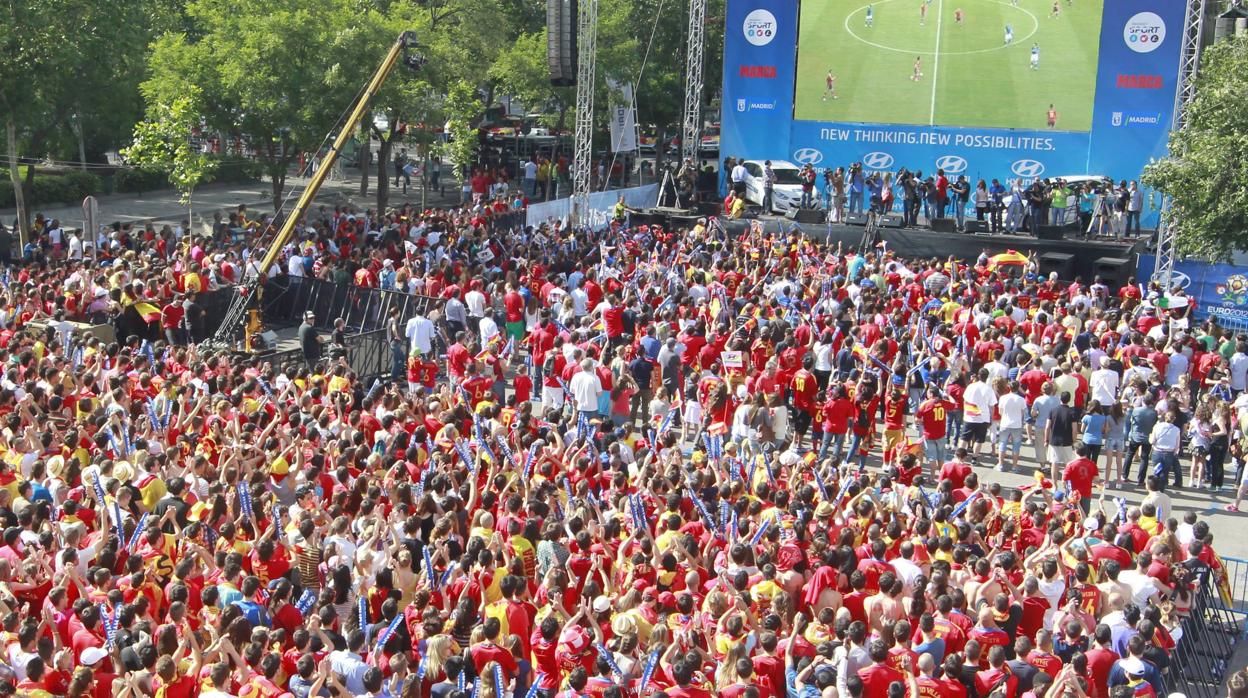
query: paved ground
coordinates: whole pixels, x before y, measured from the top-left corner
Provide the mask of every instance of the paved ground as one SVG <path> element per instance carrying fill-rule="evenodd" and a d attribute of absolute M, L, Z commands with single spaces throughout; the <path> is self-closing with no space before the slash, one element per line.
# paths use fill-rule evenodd
<path fill-rule="evenodd" d="M 157 223 L 174 223 L 186 219 L 187 207 L 181 203 L 179 192 L 169 189 L 139 194 L 119 194 L 97 197 L 100 208 L 99 223 L 105 225 L 117 221 L 141 224 L 151 221 Z M 273 211 L 270 186 L 266 181 L 249 184 L 206 185 L 194 192 L 193 213 L 197 225 L 212 221 L 213 212 L 236 209 L 239 204 L 246 204 L 253 215 Z M 353 203 L 362 209 L 375 207 L 375 188 L 371 187 L 367 196 L 359 196 L 359 175 L 348 171 L 347 180 L 326 181 L 315 201 L 319 204 Z M 68 227 L 82 227 L 84 218 L 81 205 L 36 207 L 34 211 L 59 220 Z M 406 195 L 392 188 L 390 192 L 390 206 L 398 206 L 405 202 L 420 203 L 420 190 L 412 187 Z M 448 204 L 457 201 L 458 189 L 450 186 L 445 197 L 430 194 L 429 204 Z M 15 209 L 0 209 L 0 219 L 10 224 L 16 216 Z M 287 189 L 305 186 L 308 178 L 288 178 Z"/>

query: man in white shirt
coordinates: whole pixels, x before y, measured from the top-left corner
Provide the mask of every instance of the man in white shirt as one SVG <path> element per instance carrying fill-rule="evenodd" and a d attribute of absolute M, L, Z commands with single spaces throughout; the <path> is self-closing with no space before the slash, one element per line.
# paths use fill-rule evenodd
<path fill-rule="evenodd" d="M 1010 391 L 1000 396 L 997 406 L 1000 417 L 999 427 L 997 472 L 1004 471 L 1007 451 L 1012 450 L 1012 463 L 1009 470 L 1017 470 L 1028 406 L 1025 399 L 1020 393 L 1019 385 L 1016 381 L 1010 383 Z"/>
<path fill-rule="evenodd" d="M 581 370 L 573 376 L 568 386 L 579 412 L 588 419 L 597 415 L 599 397 L 602 391 L 602 385 L 594 369 L 594 362 L 590 359 L 584 359 L 581 363 Z"/>
<path fill-rule="evenodd" d="M 467 309 L 470 325 L 473 331 L 480 336 L 480 330 L 479 326 L 481 318 L 485 315 L 486 296 L 479 290 L 479 281 L 474 281 L 471 288 L 464 296 L 464 303 Z"/>
<path fill-rule="evenodd" d="M 431 354 L 435 328 L 431 320 L 421 314 L 417 314 L 406 323 L 405 334 L 409 342 L 409 350 L 420 352 L 423 357 Z"/>
<path fill-rule="evenodd" d="M 1152 447 L 1152 459 L 1154 466 L 1161 465 L 1162 471 L 1159 477 L 1162 492 L 1168 482 L 1172 471 L 1174 475 L 1176 487 L 1182 487 L 1182 473 L 1179 467 L 1177 453 L 1180 445 L 1181 429 L 1173 423 L 1168 413 L 1160 416 L 1150 435 L 1150 443 Z"/>
<path fill-rule="evenodd" d="M 1230 387 L 1237 392 L 1242 392 L 1248 389 L 1248 342 L 1240 341 L 1237 342 L 1236 352 L 1232 356 L 1229 362 L 1230 382 Z"/>
<path fill-rule="evenodd" d="M 963 420 L 966 427 L 964 443 L 970 445 L 973 450 L 973 457 L 977 459 L 987 438 L 993 407 L 999 402 L 995 391 L 988 385 L 989 373 L 987 369 L 981 367 L 975 380 L 964 391 L 964 415 Z"/>
<path fill-rule="evenodd" d="M 1099 363 L 1100 368 L 1092 372 L 1089 382 L 1090 386 L 1091 399 L 1108 408 L 1117 402 L 1119 383 L 1120 378 L 1117 372 L 1109 368 L 1111 360 L 1108 356 L 1102 356 Z"/>
<path fill-rule="evenodd" d="M 742 161 L 738 160 L 736 164 L 731 171 L 731 178 L 734 190 L 738 196 L 744 196 L 746 187 L 746 180 L 748 177 L 748 172 Z"/>
<path fill-rule="evenodd" d="M 1157 580 L 1147 573 L 1148 567 L 1152 561 L 1152 554 L 1144 550 L 1137 557 L 1137 570 L 1123 570 L 1119 573 L 1118 581 L 1126 584 L 1132 589 L 1132 601 L 1141 608 L 1145 608 L 1151 600 L 1163 591 Z"/>
<path fill-rule="evenodd" d="M 292 277 L 297 277 L 301 278 L 305 276 L 304 269 L 304 260 L 297 250 L 291 254 L 288 260 L 288 274 Z"/>

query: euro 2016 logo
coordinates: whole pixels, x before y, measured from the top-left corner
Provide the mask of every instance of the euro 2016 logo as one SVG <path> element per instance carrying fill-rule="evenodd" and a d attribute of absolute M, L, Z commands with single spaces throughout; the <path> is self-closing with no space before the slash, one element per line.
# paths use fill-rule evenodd
<path fill-rule="evenodd" d="M 1140 12 L 1130 18 L 1124 28 L 1124 42 L 1132 51 L 1140 53 L 1149 53 L 1158 48 L 1164 41 L 1166 33 L 1166 26 L 1161 17 L 1152 12 Z"/>
<path fill-rule="evenodd" d="M 751 45 L 762 46 L 769 44 L 775 37 L 777 26 L 777 21 L 775 17 L 770 11 L 763 9 L 755 9 L 746 16 L 743 25 L 744 36 Z"/>

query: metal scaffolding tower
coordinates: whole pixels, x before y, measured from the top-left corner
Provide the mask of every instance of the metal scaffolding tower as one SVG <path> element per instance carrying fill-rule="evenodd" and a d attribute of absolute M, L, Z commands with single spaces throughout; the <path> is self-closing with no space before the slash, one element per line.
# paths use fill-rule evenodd
<path fill-rule="evenodd" d="M 572 187 L 570 224 L 581 225 L 588 209 L 589 196 L 592 190 L 594 96 L 596 64 L 596 44 L 598 0 L 582 0 L 578 17 L 578 52 Z"/>
<path fill-rule="evenodd" d="M 1202 50 L 1202 39 L 1207 0 L 1187 0 L 1181 50 L 1181 61 L 1175 100 L 1172 129 L 1177 130 L 1183 126 L 1187 107 L 1196 96 L 1196 79 Z M 1155 268 L 1152 279 L 1167 293 L 1170 288 L 1175 258 L 1175 229 L 1173 223 L 1173 214 L 1169 201 L 1163 199 L 1159 221 Z"/>
<path fill-rule="evenodd" d="M 697 160 L 699 152 L 701 124 L 701 102 L 704 85 L 703 76 L 706 0 L 690 0 L 689 7 L 686 72 L 685 99 L 683 115 L 682 144 L 682 160 Z"/>

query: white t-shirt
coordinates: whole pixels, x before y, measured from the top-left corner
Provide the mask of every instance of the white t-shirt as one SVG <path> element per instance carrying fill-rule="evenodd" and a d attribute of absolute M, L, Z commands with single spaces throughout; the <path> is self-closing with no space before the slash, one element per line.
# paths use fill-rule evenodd
<path fill-rule="evenodd" d="M 976 381 L 968 386 L 964 393 L 964 423 L 990 423 L 992 415 L 992 410 L 998 401 L 995 391 L 987 383 Z"/>
<path fill-rule="evenodd" d="M 1000 428 L 1005 429 L 1020 429 L 1024 426 L 1027 409 L 1026 400 L 1021 395 L 1011 392 L 1000 397 L 998 408 L 1000 416 Z"/>
<path fill-rule="evenodd" d="M 582 370 L 574 375 L 569 385 L 569 389 L 574 397 L 578 409 L 582 411 L 592 411 L 598 409 L 598 399 L 602 389 L 601 383 L 595 372 Z"/>
<path fill-rule="evenodd" d="M 1089 382 L 1090 386 L 1091 398 L 1103 406 L 1110 406 L 1116 402 L 1119 383 L 1119 376 L 1115 371 L 1104 368 L 1092 372 Z"/>

